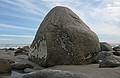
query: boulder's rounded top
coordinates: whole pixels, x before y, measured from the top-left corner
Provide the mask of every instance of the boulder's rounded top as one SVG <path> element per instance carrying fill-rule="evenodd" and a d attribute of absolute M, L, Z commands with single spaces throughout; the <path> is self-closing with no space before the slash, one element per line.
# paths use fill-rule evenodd
<path fill-rule="evenodd" d="M 60 12 L 61 13 L 66 12 L 64 13 L 68 12 L 72 12 L 72 10 L 67 7 L 61 6 L 56 6 L 50 11 Z"/>
<path fill-rule="evenodd" d="M 52 9 L 56 10 L 54 9 L 69 9 L 67 7 L 61 6 L 56 6 Z"/>

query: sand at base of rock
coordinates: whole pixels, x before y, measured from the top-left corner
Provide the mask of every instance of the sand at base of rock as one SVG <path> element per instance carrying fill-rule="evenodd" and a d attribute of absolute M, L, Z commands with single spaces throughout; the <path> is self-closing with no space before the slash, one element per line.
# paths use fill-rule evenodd
<path fill-rule="evenodd" d="M 91 64 L 89 65 L 61 65 L 48 68 L 47 69 L 61 70 L 66 71 L 70 71 L 76 73 L 80 73 L 78 72 L 83 73 L 91 78 L 120 78 L 120 67 L 114 68 L 100 68 L 99 69 L 98 64 Z M 0 78 L 11 78 L 10 75 L 3 75 L 1 76 L 0 74 Z M 18 74 L 13 73 L 12 75 L 16 76 L 19 75 L 20 78 L 20 74 Z"/>
<path fill-rule="evenodd" d="M 89 65 L 61 65 L 52 67 L 49 69 L 55 69 L 59 70 L 70 71 L 78 73 L 81 72 L 87 75 L 92 78 L 120 78 L 120 67 L 114 68 L 99 68 L 99 65 L 97 64 L 91 64 Z"/>

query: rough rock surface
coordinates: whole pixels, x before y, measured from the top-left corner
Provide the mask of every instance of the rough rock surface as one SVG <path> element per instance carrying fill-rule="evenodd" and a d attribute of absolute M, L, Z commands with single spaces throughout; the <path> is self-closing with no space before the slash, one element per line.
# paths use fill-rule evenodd
<path fill-rule="evenodd" d="M 29 68 L 25 68 L 24 71 L 26 73 L 34 72 L 36 70 Z"/>
<path fill-rule="evenodd" d="M 11 66 L 8 60 L 6 59 L 0 59 L 0 73 L 7 73 L 11 71 Z"/>
<path fill-rule="evenodd" d="M 110 51 L 103 51 L 99 53 L 99 58 L 98 56 L 99 62 L 99 67 L 103 68 L 104 67 L 116 67 L 120 66 L 120 57 L 118 56 L 112 55 L 114 54 Z"/>
<path fill-rule="evenodd" d="M 15 61 L 14 56 L 14 51 L 5 49 L 0 49 L 0 73 L 8 73 L 11 72 L 11 63 L 12 65 Z M 0 74 L 0 75 L 1 75 L 2 74 Z"/>
<path fill-rule="evenodd" d="M 120 51 L 120 45 L 119 45 L 115 47 L 114 46 L 113 50 L 118 51 Z"/>
<path fill-rule="evenodd" d="M 100 43 L 101 51 L 113 51 L 112 46 L 109 44 L 105 42 L 102 42 Z"/>
<path fill-rule="evenodd" d="M 12 67 L 12 69 L 22 70 L 26 68 L 33 68 L 33 66 L 29 64 L 25 63 L 15 63 L 11 65 Z"/>
<path fill-rule="evenodd" d="M 23 78 L 91 78 L 89 77 L 88 77 L 81 73 L 77 74 L 79 73 L 73 73 L 68 71 L 54 70 L 49 69 L 45 69 L 40 71 L 39 71 L 27 74 L 22 77 Z"/>
<path fill-rule="evenodd" d="M 44 68 L 35 63 L 29 60 L 28 61 L 28 56 L 26 55 L 17 55 L 16 57 L 15 55 L 15 64 L 14 64 L 11 65 L 13 65 L 13 69 L 14 67 L 14 65 L 17 66 L 18 68 L 15 68 L 16 69 L 23 69 L 28 67 L 29 65 L 29 68 L 32 68 L 33 66 L 33 69 L 38 70 L 42 70 Z M 22 65 L 22 67 L 19 68 L 19 67 L 20 66 Z M 17 64 L 19 65 L 15 65 L 16 64 Z M 27 64 L 28 66 L 26 66 Z"/>
<path fill-rule="evenodd" d="M 112 53 L 115 54 L 113 55 L 120 56 L 120 51 L 116 51 Z"/>
<path fill-rule="evenodd" d="M 17 50 L 15 52 L 15 56 L 20 55 L 28 55 L 30 49 L 29 46 L 25 46 L 21 48 L 17 48 Z"/>
<path fill-rule="evenodd" d="M 55 65 L 72 64 L 87 64 L 92 62 L 94 60 L 92 60 L 96 55 L 100 49 L 99 41 L 97 36 L 82 20 L 74 13 L 69 9 L 65 7 L 58 6 L 54 8 L 47 14 L 47 15 L 44 19 L 39 28 L 37 32 L 34 40 L 31 46 L 30 58 L 29 59 L 41 65 L 46 67 Z"/>

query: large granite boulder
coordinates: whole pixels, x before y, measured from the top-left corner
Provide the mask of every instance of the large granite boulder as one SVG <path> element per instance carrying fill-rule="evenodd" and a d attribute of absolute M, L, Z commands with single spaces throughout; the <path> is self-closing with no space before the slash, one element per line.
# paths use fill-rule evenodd
<path fill-rule="evenodd" d="M 100 42 L 101 51 L 113 51 L 112 46 L 109 44 L 105 42 Z"/>
<path fill-rule="evenodd" d="M 47 69 L 43 69 L 45 70 L 41 70 L 36 72 L 29 73 L 23 76 L 22 78 L 92 78 L 85 75 L 86 74 L 78 73 L 74 73 L 67 71 L 55 70 Z"/>
<path fill-rule="evenodd" d="M 82 20 L 73 12 L 69 9 L 65 7 L 58 6 L 54 8 L 47 14 L 47 15 L 44 19 L 39 28 L 37 32 L 34 40 L 31 46 L 31 50 L 29 59 L 41 65 L 42 66 L 48 67 L 49 66 L 67 64 L 87 64 L 93 62 L 93 59 L 100 50 L 100 46 L 99 41 L 97 36 Z"/>

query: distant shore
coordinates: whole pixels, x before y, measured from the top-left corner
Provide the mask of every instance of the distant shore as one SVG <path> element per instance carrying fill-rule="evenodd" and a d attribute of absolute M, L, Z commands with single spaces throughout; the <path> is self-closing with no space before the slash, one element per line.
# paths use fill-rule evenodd
<path fill-rule="evenodd" d="M 31 45 L 29 44 L 0 44 L 0 49 L 8 48 L 6 49 L 12 48 L 17 49 L 18 47 L 29 46 Z M 118 45 L 120 45 L 120 43 L 108 43 L 113 47 L 114 47 Z"/>
<path fill-rule="evenodd" d="M 31 44 L 0 44 L 0 49 L 8 48 L 6 49 L 12 48 L 17 49 L 18 47 L 29 46 Z"/>

